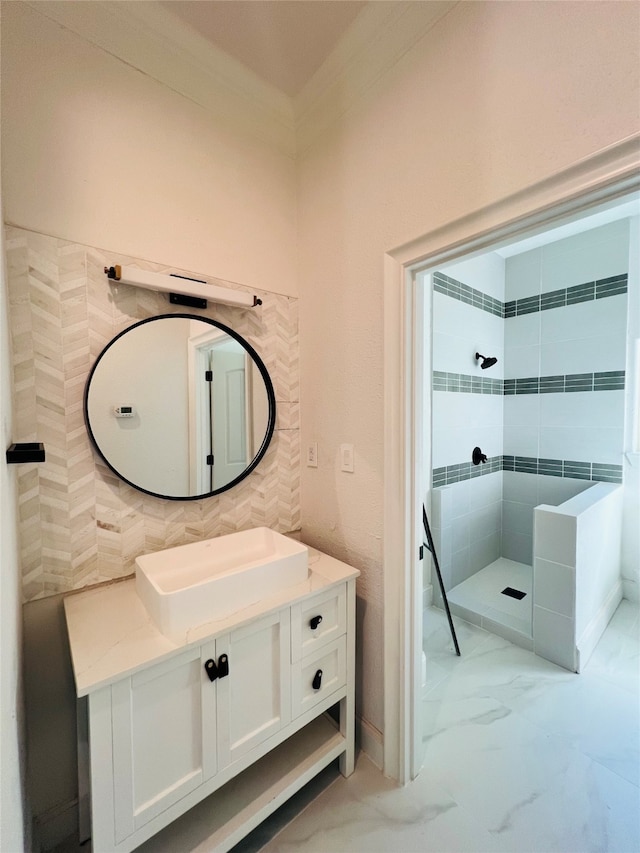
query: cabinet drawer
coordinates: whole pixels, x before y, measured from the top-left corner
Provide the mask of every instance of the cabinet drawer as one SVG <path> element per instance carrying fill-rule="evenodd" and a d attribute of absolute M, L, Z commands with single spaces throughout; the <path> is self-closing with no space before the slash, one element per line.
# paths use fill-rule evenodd
<path fill-rule="evenodd" d="M 346 637 L 343 636 L 332 643 L 319 649 L 308 656 L 292 665 L 292 717 L 296 717 L 313 707 L 328 695 L 346 684 Z M 315 678 L 319 678 L 319 686 L 314 686 Z M 321 676 L 317 675 L 321 670 Z"/>
<path fill-rule="evenodd" d="M 291 642 L 292 662 L 296 662 L 316 650 L 334 641 L 346 632 L 346 586 L 342 585 L 323 592 L 292 607 L 291 617 L 292 621 L 292 635 Z"/>

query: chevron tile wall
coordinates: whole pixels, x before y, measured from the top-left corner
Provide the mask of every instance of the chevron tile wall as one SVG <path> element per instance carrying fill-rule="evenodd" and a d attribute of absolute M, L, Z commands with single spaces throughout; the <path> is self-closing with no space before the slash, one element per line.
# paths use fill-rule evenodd
<path fill-rule="evenodd" d="M 300 525 L 299 367 L 297 299 L 266 292 L 257 292 L 264 304 L 252 311 L 217 305 L 196 313 L 227 324 L 248 340 L 264 361 L 274 384 L 277 404 L 277 421 L 273 440 L 262 462 L 241 484 L 221 495 L 198 501 L 167 501 L 141 493 L 116 477 L 95 452 L 89 440 L 83 418 L 83 393 L 89 370 L 106 344 L 119 332 L 139 320 L 159 314 L 185 311 L 169 304 L 167 295 L 120 285 L 108 285 L 102 269 L 106 264 L 130 264 L 149 270 L 198 277 L 197 272 L 169 268 L 9 226 L 6 231 L 15 403 L 14 441 L 40 441 L 45 444 L 46 462 L 19 465 L 19 518 L 24 601 L 28 601 L 131 574 L 137 555 L 264 524 L 282 532 L 296 531 Z"/>

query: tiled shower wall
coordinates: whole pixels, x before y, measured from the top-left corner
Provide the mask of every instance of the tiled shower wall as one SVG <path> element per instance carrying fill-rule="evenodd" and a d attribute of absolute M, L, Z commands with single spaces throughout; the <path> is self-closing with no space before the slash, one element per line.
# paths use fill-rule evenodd
<path fill-rule="evenodd" d="M 623 220 L 505 259 L 494 253 L 451 266 L 433 276 L 433 523 L 442 541 L 442 569 L 453 586 L 501 555 L 531 565 L 532 558 L 533 507 L 541 503 L 558 504 L 583 490 L 594 481 L 621 482 L 622 470 L 625 366 L 627 316 L 626 298 L 629 251 L 629 222 Z M 500 358 L 497 365 L 483 372 L 474 358 L 476 352 Z M 484 467 L 471 465 L 471 449 L 478 444 L 490 459 Z M 496 527 L 495 512 L 497 486 L 488 490 L 488 482 L 500 480 L 500 520 Z"/>
<path fill-rule="evenodd" d="M 447 469 L 453 486 L 450 496 L 444 496 L 442 509 L 432 498 L 433 526 L 446 588 L 461 582 L 500 555 L 501 529 L 503 414 L 504 401 L 502 389 L 504 359 L 503 346 L 504 260 L 494 253 L 447 267 L 446 277 L 435 274 L 433 284 L 433 348 L 432 463 L 434 470 L 434 485 L 444 485 Z M 475 357 L 476 352 L 499 359 L 495 367 L 482 371 Z M 487 464 L 476 467 L 471 464 L 472 449 L 478 445 L 488 458 Z M 445 471 L 444 483 L 435 473 Z M 462 294 L 458 281 L 466 287 Z"/>
<path fill-rule="evenodd" d="M 299 528 L 299 391 L 297 299 L 258 291 L 264 305 L 246 310 L 213 304 L 206 310 L 193 309 L 193 313 L 223 322 L 248 340 L 262 358 L 274 383 L 277 409 L 276 432 L 265 457 L 244 482 L 219 496 L 196 501 L 168 501 L 143 494 L 119 479 L 106 467 L 90 445 L 83 417 L 83 393 L 89 371 L 102 349 L 116 334 L 141 319 L 161 314 L 191 311 L 169 304 L 167 295 L 121 285 L 109 285 L 103 272 L 104 265 L 130 264 L 158 272 L 174 272 L 193 277 L 212 275 L 160 266 L 9 226 L 6 231 L 16 417 L 14 442 L 41 441 L 45 444 L 46 462 L 19 465 L 19 518 L 24 601 L 40 598 L 131 573 L 138 554 L 264 524 L 285 533 Z"/>
<path fill-rule="evenodd" d="M 505 364 L 504 441 L 505 469 L 537 463 L 537 473 L 552 477 L 562 477 L 569 480 L 621 482 L 623 462 L 627 312 L 627 277 L 629 261 L 629 220 L 621 220 L 506 259 L 505 273 Z M 532 557 L 533 517 L 531 501 L 556 503 L 531 494 L 523 482 L 528 475 L 504 470 L 503 556 L 531 565 Z"/>

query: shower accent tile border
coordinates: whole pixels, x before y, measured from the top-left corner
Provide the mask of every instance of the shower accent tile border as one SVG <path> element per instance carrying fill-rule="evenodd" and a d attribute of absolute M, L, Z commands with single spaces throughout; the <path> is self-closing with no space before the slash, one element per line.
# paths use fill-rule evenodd
<path fill-rule="evenodd" d="M 433 289 L 438 292 L 490 313 L 504 319 L 504 302 L 467 285 L 440 272 L 433 272 Z"/>
<path fill-rule="evenodd" d="M 444 391 L 458 393 L 491 394 L 500 395 L 504 394 L 503 379 L 454 373 L 434 370 L 432 376 L 432 390 L 437 391 Z"/>
<path fill-rule="evenodd" d="M 628 285 L 628 274 L 622 274 L 579 284 L 569 287 L 504 302 L 461 282 L 439 271 L 433 273 L 433 290 L 505 319 L 585 302 L 627 293 Z"/>
<path fill-rule="evenodd" d="M 536 296 L 522 298 L 508 301 L 504 303 L 504 315 L 505 319 L 539 311 L 544 311 L 617 295 L 626 294 L 628 286 L 628 274 L 620 275 L 583 283 L 566 288 L 546 292 Z"/>
<path fill-rule="evenodd" d="M 625 390 L 625 370 L 576 374 L 508 379 L 496 379 L 489 377 L 468 375 L 434 370 L 432 377 L 432 390 L 457 393 L 489 394 L 509 396 L 527 394 L 566 393 L 584 391 L 588 392 L 618 390 Z"/>
<path fill-rule="evenodd" d="M 475 478 L 484 475 L 501 471 L 509 471 L 609 483 L 622 484 L 622 465 L 529 457 L 509 455 L 489 457 L 486 463 L 476 466 L 469 462 L 434 468 L 432 474 L 432 487 L 436 488 Z"/>

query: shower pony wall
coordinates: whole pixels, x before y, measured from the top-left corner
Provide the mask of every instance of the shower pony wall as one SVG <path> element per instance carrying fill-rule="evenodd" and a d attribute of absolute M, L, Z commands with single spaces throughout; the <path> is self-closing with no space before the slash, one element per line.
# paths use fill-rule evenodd
<path fill-rule="evenodd" d="M 620 220 L 507 258 L 495 252 L 448 266 L 433 274 L 432 435 L 432 525 L 445 585 L 453 612 L 575 672 L 583 666 L 622 596 L 620 566 L 627 318 L 630 219 Z M 476 353 L 499 358 L 497 364 L 482 371 Z M 475 466 L 472 461 L 473 447 L 480 447 L 488 461 Z"/>

